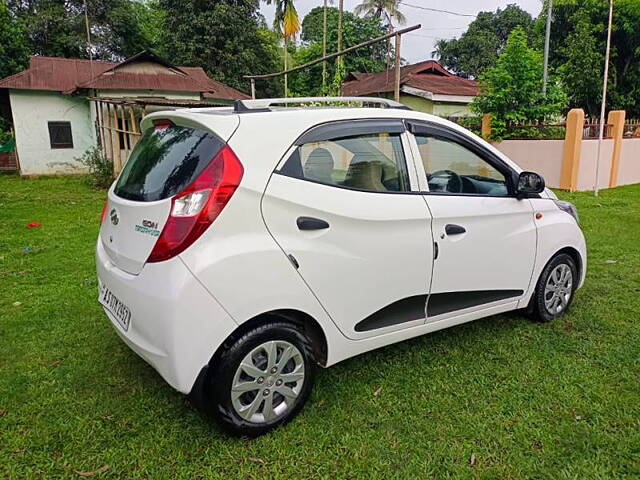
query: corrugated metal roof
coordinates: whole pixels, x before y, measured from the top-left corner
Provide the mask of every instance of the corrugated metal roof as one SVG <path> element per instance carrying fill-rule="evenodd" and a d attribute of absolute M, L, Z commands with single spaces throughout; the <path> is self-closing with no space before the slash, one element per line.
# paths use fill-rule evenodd
<path fill-rule="evenodd" d="M 459 77 L 446 70 L 437 61 L 430 60 L 401 67 L 401 84 L 436 94 L 445 95 L 475 96 L 479 93 L 476 81 Z M 349 96 L 359 96 L 390 92 L 394 90 L 395 75 L 393 70 L 372 74 L 351 73 L 350 78 L 354 79 L 343 83 L 343 94 Z"/>
<path fill-rule="evenodd" d="M 248 95 L 208 77 L 201 67 L 175 67 L 173 71 L 168 67 L 166 71 L 144 72 L 120 71 L 119 67 L 138 61 L 151 61 L 167 67 L 167 62 L 159 62 L 153 54 L 144 52 L 120 63 L 111 62 L 38 56 L 31 57 L 29 69 L 1 80 L 0 88 L 7 88 L 37 90 L 49 90 L 70 93 L 80 88 L 92 88 L 104 90 L 114 89 L 123 90 L 156 90 L 190 92 L 200 93 L 207 98 L 236 99 L 247 99 Z"/>

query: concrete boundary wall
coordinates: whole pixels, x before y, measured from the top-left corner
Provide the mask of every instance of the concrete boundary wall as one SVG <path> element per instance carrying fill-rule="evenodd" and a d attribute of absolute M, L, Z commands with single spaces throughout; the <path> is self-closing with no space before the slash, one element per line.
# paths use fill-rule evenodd
<path fill-rule="evenodd" d="M 593 190 L 595 185 L 598 140 L 582 139 L 584 124 L 584 113 L 579 109 L 573 109 L 567 116 L 566 128 L 567 132 L 564 140 L 510 140 L 494 143 L 494 146 L 510 158 L 523 169 L 540 173 L 549 187 L 577 191 Z M 607 122 L 612 125 L 610 138 L 603 140 L 598 173 L 598 188 L 601 189 L 630 184 L 640 183 L 640 138 L 622 138 L 625 119 L 624 111 L 610 111 Z M 483 128 L 483 136 L 487 133 Z"/>
<path fill-rule="evenodd" d="M 531 171 L 541 174 L 544 178 L 547 186 L 554 188 L 560 188 L 560 181 L 562 166 L 562 159 L 564 140 L 506 140 L 493 145 L 497 148 L 511 159 L 524 170 Z"/>
<path fill-rule="evenodd" d="M 622 140 L 621 152 L 618 170 L 617 181 L 617 185 L 624 185 L 640 183 L 640 138 L 630 138 Z"/>

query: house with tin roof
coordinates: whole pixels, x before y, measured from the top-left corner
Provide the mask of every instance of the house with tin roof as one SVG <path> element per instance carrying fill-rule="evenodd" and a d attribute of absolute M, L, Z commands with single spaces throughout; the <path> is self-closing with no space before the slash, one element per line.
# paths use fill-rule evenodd
<path fill-rule="evenodd" d="M 0 80 L 0 113 L 13 119 L 17 162 L 22 175 L 83 173 L 87 170 L 77 159 L 90 148 L 98 146 L 113 162 L 116 173 L 120 170 L 140 135 L 139 122 L 144 115 L 152 111 L 182 107 L 226 105 L 237 99 L 247 99 L 247 95 L 233 88 L 209 78 L 202 68 L 175 66 L 148 50 L 120 62 L 112 62 L 38 56 L 31 56 L 28 69 Z"/>
<path fill-rule="evenodd" d="M 401 67 L 400 90 L 400 102 L 416 110 L 444 117 L 459 117 L 472 115 L 469 105 L 478 93 L 478 86 L 475 80 L 460 77 L 448 71 L 435 60 L 429 60 Z M 362 73 L 354 72 L 348 75 L 342 87 L 343 94 L 347 96 L 378 96 L 388 98 L 393 98 L 395 76 L 392 70 L 378 73 Z"/>

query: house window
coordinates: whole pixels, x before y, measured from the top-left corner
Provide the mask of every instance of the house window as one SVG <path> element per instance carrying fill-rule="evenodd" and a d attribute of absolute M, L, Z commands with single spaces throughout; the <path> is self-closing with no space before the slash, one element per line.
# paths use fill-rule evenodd
<path fill-rule="evenodd" d="M 73 148 L 73 143 L 71 126 L 70 122 L 62 121 L 58 121 L 54 122 L 48 122 L 48 127 L 50 139 L 50 145 L 52 149 L 58 149 Z"/>

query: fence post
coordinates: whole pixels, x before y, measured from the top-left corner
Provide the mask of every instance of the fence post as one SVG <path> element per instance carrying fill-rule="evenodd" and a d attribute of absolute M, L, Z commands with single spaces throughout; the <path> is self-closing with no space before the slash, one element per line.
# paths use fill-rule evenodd
<path fill-rule="evenodd" d="M 563 150 L 563 154 L 560 183 L 560 188 L 572 191 L 576 191 L 579 168 L 584 125 L 584 111 L 581 109 L 571 109 L 567 115 L 566 122 L 566 132 Z"/>
<path fill-rule="evenodd" d="M 482 117 L 481 131 L 481 135 L 484 140 L 485 138 L 485 140 L 489 138 L 491 134 L 491 115 L 489 114 L 484 114 Z"/>
<path fill-rule="evenodd" d="M 609 182 L 609 188 L 617 186 L 619 163 L 621 152 L 625 121 L 626 113 L 624 110 L 619 110 L 615 111 L 609 111 L 607 123 L 611 125 L 611 135 L 614 142 L 611 161 L 611 168 Z"/>

